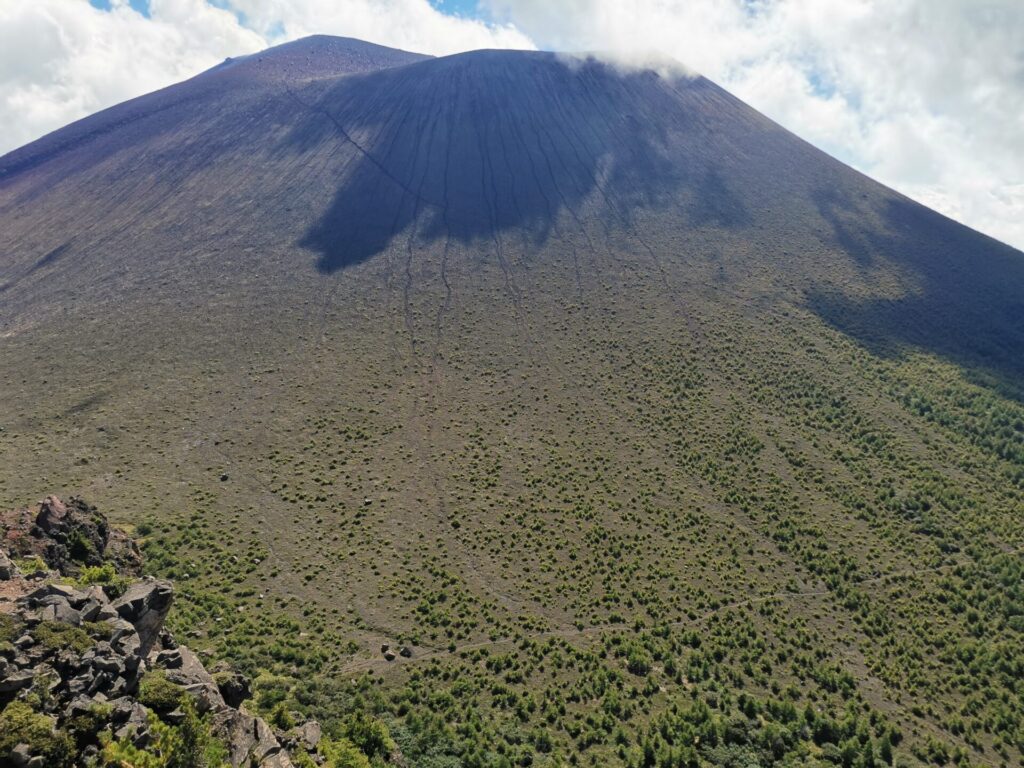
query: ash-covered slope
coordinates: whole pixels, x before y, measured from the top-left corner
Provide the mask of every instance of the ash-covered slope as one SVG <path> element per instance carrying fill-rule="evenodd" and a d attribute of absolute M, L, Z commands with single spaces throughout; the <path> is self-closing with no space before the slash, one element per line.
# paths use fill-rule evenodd
<path fill-rule="evenodd" d="M 0 159 L 0 244 L 4 323 L 16 323 L 22 309 L 62 290 L 92 302 L 134 290 L 160 295 L 154 282 L 196 269 L 208 283 L 222 284 L 267 268 L 267 251 L 278 253 L 284 271 L 333 273 L 383 254 L 420 250 L 414 265 L 438 274 L 454 242 L 472 252 L 467 259 L 498 264 L 509 275 L 539 260 L 573 260 L 580 290 L 594 277 L 597 251 L 608 250 L 617 260 L 654 260 L 667 275 L 691 276 L 709 266 L 709 250 L 721 250 L 729 282 L 743 284 L 752 272 L 772 271 L 769 290 L 785 290 L 845 330 L 874 340 L 905 341 L 1017 372 L 1020 359 L 1022 271 L 1020 254 L 910 202 L 813 149 L 704 79 L 619 71 L 604 64 L 543 53 L 484 51 L 434 59 L 338 38 L 313 37 L 220 65 L 196 78 L 85 119 Z M 879 289 L 882 274 L 893 281 L 889 291 Z"/>

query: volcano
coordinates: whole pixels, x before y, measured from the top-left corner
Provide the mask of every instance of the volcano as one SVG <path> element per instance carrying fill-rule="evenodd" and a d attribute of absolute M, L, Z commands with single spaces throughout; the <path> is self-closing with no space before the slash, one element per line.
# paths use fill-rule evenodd
<path fill-rule="evenodd" d="M 694 626 L 739 616 L 769 647 L 785 648 L 783 683 L 822 679 L 822 697 L 839 696 L 833 674 L 786 666 L 804 658 L 793 646 L 795 616 L 848 688 L 897 722 L 975 748 L 963 729 L 925 703 L 972 695 L 956 660 L 929 647 L 937 624 L 956 642 L 1014 643 L 1009 617 L 991 619 L 984 641 L 955 608 L 950 579 L 996 584 L 1004 557 L 1022 542 L 1021 483 L 1024 482 L 1024 256 L 875 182 L 803 141 L 706 79 L 675 67 L 623 69 L 600 58 L 525 51 L 475 51 L 437 59 L 337 37 L 311 37 L 223 63 L 182 83 L 94 114 L 0 158 L 0 497 L 9 508 L 46 494 L 81 495 L 122 521 L 155 530 L 147 547 L 153 570 L 189 582 L 187 614 L 208 628 L 208 646 L 255 668 L 278 669 L 298 659 L 340 677 L 381 670 L 388 686 L 408 685 L 418 661 L 517 638 L 586 647 L 608 627 Z M 382 661 L 372 649 L 403 637 L 411 656 Z M 1000 672 L 979 682 L 1000 702 Z"/>
<path fill-rule="evenodd" d="M 757 273 L 761 290 L 786 292 L 844 331 L 868 340 L 912 344 L 1016 374 L 1021 361 L 1021 271 L 1019 253 L 970 231 L 864 178 L 791 135 L 702 77 L 618 70 L 595 59 L 516 51 L 481 51 L 435 59 L 339 38 L 312 37 L 219 65 L 196 78 L 83 119 L 0 160 L 4 323 L 17 323 L 21 309 L 63 289 L 92 305 L 141 291 L 153 296 L 158 275 L 185 272 L 209 286 L 271 268 L 266 255 L 274 252 L 274 269 L 327 276 L 370 262 L 391 264 L 406 293 L 443 280 L 446 270 L 501 269 L 508 307 L 530 290 L 530 267 L 573 268 L 573 290 L 583 293 L 603 269 L 651 268 L 665 280 L 703 281 L 711 274 L 742 287 Z"/>

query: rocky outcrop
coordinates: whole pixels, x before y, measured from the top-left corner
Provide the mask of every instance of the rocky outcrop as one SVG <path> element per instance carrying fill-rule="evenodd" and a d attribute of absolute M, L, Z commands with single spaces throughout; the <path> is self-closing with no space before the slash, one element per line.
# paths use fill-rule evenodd
<path fill-rule="evenodd" d="M 173 589 L 170 583 L 162 581 L 155 582 L 145 581 L 130 585 L 123 594 L 111 603 L 111 607 L 122 620 L 133 627 L 138 638 L 139 645 L 138 654 L 143 657 L 148 656 L 159 636 L 173 599 Z"/>
<path fill-rule="evenodd" d="M 112 528 L 105 517 L 81 499 L 73 497 L 66 503 L 54 496 L 48 496 L 33 509 L 25 508 L 0 513 L 0 540 L 2 547 L 11 557 L 21 559 L 39 557 L 49 568 L 65 576 L 77 575 L 83 567 L 112 563 L 118 573 L 131 577 L 140 575 L 142 560 L 138 547 L 129 536 Z M 0 577 L 3 572 L 3 565 L 0 561 Z"/>
<path fill-rule="evenodd" d="M 84 765 L 99 752 L 98 733 L 105 731 L 140 748 L 151 742 L 151 712 L 171 723 L 181 719 L 180 696 L 190 696 L 196 710 L 208 716 L 214 735 L 227 745 L 233 767 L 290 768 L 293 764 L 277 733 L 263 720 L 239 709 L 250 690 L 244 677 L 222 665 L 213 676 L 190 649 L 177 643 L 163 625 L 175 597 L 170 582 L 141 578 L 118 595 L 109 594 L 114 590 L 98 586 L 82 587 L 61 583 L 61 570 L 24 574 L 0 547 L 0 710 L 16 700 L 31 703 L 34 712 L 51 720 L 56 731 L 76 733 L 78 754 L 75 765 Z M 67 506 L 52 497 L 42 504 L 30 533 L 33 553 L 61 553 L 48 563 L 65 563 L 66 539 L 47 539 L 51 531 L 80 530 L 78 516 L 84 506 Z M 0 765 L 48 765 L 46 755 L 33 753 L 34 745 L 21 743 L 0 757 Z M 92 516 L 91 540 L 102 552 L 113 538 L 105 520 Z M 319 726 L 312 722 L 301 728 L 302 744 L 313 752 L 320 737 Z M 19 534 L 12 539 L 16 558 L 26 553 Z M 82 722 L 92 723 L 93 734 L 82 733 Z"/>

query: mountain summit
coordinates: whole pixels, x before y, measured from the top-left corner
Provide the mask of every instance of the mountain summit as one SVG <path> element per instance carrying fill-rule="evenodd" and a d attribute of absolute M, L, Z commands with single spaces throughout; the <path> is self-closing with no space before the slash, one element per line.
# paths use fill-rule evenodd
<path fill-rule="evenodd" d="M 1019 679 L 1006 655 L 1019 641 L 1019 565 L 1024 446 L 1024 255 L 891 191 L 814 148 L 704 78 L 618 68 L 597 58 L 517 51 L 476 51 L 437 59 L 339 38 L 313 37 L 226 62 L 187 81 L 98 113 L 0 158 L 0 507 L 20 507 L 43 493 L 77 494 L 148 531 L 143 542 L 153 571 L 181 583 L 181 614 L 201 627 L 195 643 L 246 668 L 303 680 L 292 702 L 365 700 L 409 728 L 404 746 L 482 766 L 594 750 L 593 764 L 641 764 L 640 744 L 733 748 L 666 724 L 683 699 L 732 727 L 761 728 L 769 710 L 805 736 L 764 742 L 788 748 L 815 733 L 808 753 L 851 766 L 899 730 L 926 760 L 958 749 L 994 764 L 1019 757 Z"/>
<path fill-rule="evenodd" d="M 499 267 L 510 287 L 529 278 L 526 263 L 562 268 L 572 262 L 574 287 L 581 292 L 606 260 L 629 254 L 633 268 L 644 261 L 667 278 L 706 284 L 712 276 L 746 288 L 783 293 L 859 339 L 906 343 L 1018 373 L 1021 359 L 1021 261 L 1017 252 L 961 227 L 859 175 L 801 141 L 701 77 L 663 77 L 652 71 L 624 72 L 596 60 L 522 51 L 480 51 L 435 59 L 348 39 L 314 36 L 222 64 L 184 83 L 126 103 L 69 126 L 0 159 L 3 290 L 19 287 L 4 305 L 5 322 L 15 322 L 18 308 L 61 284 L 65 270 L 86 270 L 92 278 L 61 285 L 89 302 L 110 290 L 152 289 L 154 269 L 198 270 L 207 286 L 245 270 L 268 268 L 267 253 L 273 251 L 277 268 L 331 274 L 386 254 L 408 262 L 409 292 L 448 268 Z M 202 256 L 213 242 L 231 265 Z M 264 254 L 254 263 L 243 263 L 247 247 Z"/>

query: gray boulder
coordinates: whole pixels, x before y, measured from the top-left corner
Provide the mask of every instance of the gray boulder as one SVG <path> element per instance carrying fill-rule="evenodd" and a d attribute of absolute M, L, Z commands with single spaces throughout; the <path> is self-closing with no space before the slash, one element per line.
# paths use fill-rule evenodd
<path fill-rule="evenodd" d="M 42 606 L 40 616 L 43 621 L 57 621 L 74 625 L 79 626 L 82 620 L 79 612 L 72 608 L 69 602 L 65 597 L 58 595 L 51 595 L 39 602 Z"/>
<path fill-rule="evenodd" d="M 0 693 L 8 693 L 20 690 L 30 685 L 33 680 L 33 674 L 31 670 L 24 670 L 12 669 L 8 667 L 8 671 L 0 681 Z"/>
<path fill-rule="evenodd" d="M 223 699 L 229 707 L 239 708 L 243 702 L 251 697 L 251 687 L 249 681 L 244 675 L 225 663 L 221 662 L 213 668 L 213 677 L 217 684 Z"/>
<path fill-rule="evenodd" d="M 226 705 L 215 680 L 205 668 L 199 659 L 191 650 L 184 646 L 175 649 L 175 667 L 165 669 L 168 680 L 183 687 L 186 691 L 194 696 L 200 711 L 206 711 L 224 709 Z M 159 657 L 167 652 L 161 652 L 153 662 L 159 666 Z"/>
<path fill-rule="evenodd" d="M 132 624 L 137 632 L 140 644 L 139 653 L 143 657 L 147 656 L 158 638 L 173 601 L 173 588 L 169 582 L 160 580 L 147 580 L 133 584 L 120 598 L 110 603 L 112 607 L 122 619 Z"/>
<path fill-rule="evenodd" d="M 309 721 L 298 727 L 296 731 L 296 736 L 299 743 L 302 746 L 309 752 L 315 751 L 322 737 L 322 729 L 318 722 L 314 720 Z"/>
<path fill-rule="evenodd" d="M 17 744 L 8 755 L 8 759 L 14 768 L 23 768 L 29 764 L 32 758 L 30 745 L 25 744 Z"/>

